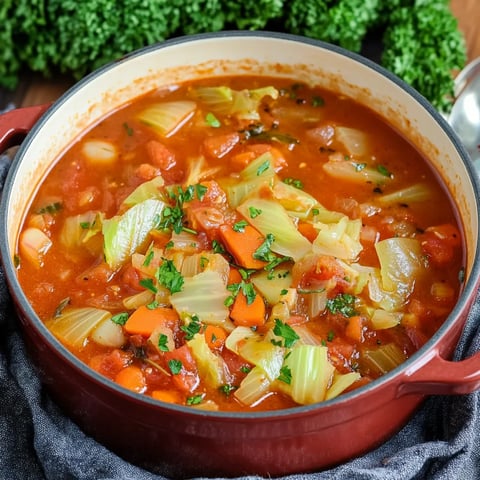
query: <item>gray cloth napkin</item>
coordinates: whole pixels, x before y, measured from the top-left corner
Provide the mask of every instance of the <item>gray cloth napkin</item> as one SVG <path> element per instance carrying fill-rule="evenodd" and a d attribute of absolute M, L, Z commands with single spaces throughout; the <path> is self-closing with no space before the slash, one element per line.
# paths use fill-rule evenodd
<path fill-rule="evenodd" d="M 129 464 L 83 433 L 73 422 L 66 418 L 44 390 L 25 351 L 2 271 L 0 269 L 0 480 L 108 480 L 158 480 L 164 477 Z M 409 423 L 395 436 L 376 450 L 330 470 L 321 472 L 287 476 L 288 480 L 418 480 L 423 479 L 446 480 L 469 480 L 480 479 L 480 442 L 479 393 L 469 395 L 429 398 Z M 456 360 L 468 356 L 480 349 L 480 332 L 478 328 L 480 317 L 480 294 L 474 305 L 455 355 Z M 8 158 L 0 156 L 0 190 L 9 166 Z M 255 479 L 260 477 L 250 476 L 242 479 Z"/>

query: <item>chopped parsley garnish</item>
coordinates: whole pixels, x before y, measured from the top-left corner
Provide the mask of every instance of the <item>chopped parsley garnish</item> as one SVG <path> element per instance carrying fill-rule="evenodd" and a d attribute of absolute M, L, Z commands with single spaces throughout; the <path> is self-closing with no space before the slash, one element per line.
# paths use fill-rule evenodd
<path fill-rule="evenodd" d="M 334 331 L 330 330 L 327 335 L 327 340 L 328 342 L 332 342 L 334 340 L 335 336 L 335 335 Z"/>
<path fill-rule="evenodd" d="M 280 295 L 286 295 L 288 292 L 288 290 L 286 289 L 282 289 L 280 293 Z"/>
<path fill-rule="evenodd" d="M 245 374 L 247 374 L 253 369 L 250 366 L 244 365 L 240 367 L 240 371 Z"/>
<path fill-rule="evenodd" d="M 287 366 L 285 365 L 281 367 L 279 377 L 278 375 L 278 380 L 283 382 L 289 385 L 291 384 L 292 376 L 291 369 Z"/>
<path fill-rule="evenodd" d="M 132 128 L 131 128 L 126 121 L 125 123 L 124 121 L 123 126 L 128 136 L 132 136 L 134 132 Z"/>
<path fill-rule="evenodd" d="M 287 324 L 281 321 L 281 320 L 277 318 L 273 321 L 275 321 L 275 325 L 273 329 L 273 333 L 277 336 L 283 338 L 283 344 L 287 349 L 293 346 L 297 340 L 301 339 L 296 332 Z"/>
<path fill-rule="evenodd" d="M 228 397 L 233 391 L 237 389 L 237 387 L 232 385 L 231 385 L 226 384 L 219 387 L 219 390 L 223 393 Z"/>
<path fill-rule="evenodd" d="M 40 208 L 37 212 L 37 213 L 42 214 L 54 214 L 61 210 L 63 206 L 61 202 L 54 202 L 52 203 L 44 206 Z"/>
<path fill-rule="evenodd" d="M 179 328 L 184 332 L 185 332 L 185 339 L 187 340 L 191 340 L 196 334 L 200 332 L 202 325 L 198 316 L 196 315 L 192 315 L 187 323 Z"/>
<path fill-rule="evenodd" d="M 236 232 L 243 233 L 245 229 L 246 226 L 248 226 L 248 222 L 244 220 L 240 220 L 233 225 L 232 229 Z"/>
<path fill-rule="evenodd" d="M 221 125 L 221 123 L 216 117 L 213 113 L 210 112 L 206 114 L 205 119 L 206 123 L 211 127 L 215 128 L 219 128 Z"/>
<path fill-rule="evenodd" d="M 129 317 L 129 314 L 125 312 L 123 312 L 112 316 L 111 319 L 112 322 L 118 325 L 124 326 L 127 321 Z"/>
<path fill-rule="evenodd" d="M 214 253 L 222 254 L 226 252 L 225 248 L 224 247 L 221 243 L 216 240 L 212 240 L 212 249 Z"/>
<path fill-rule="evenodd" d="M 391 178 L 392 176 L 391 172 L 383 165 L 378 165 L 377 167 L 377 171 L 383 175 L 387 177 Z"/>
<path fill-rule="evenodd" d="M 250 218 L 254 219 L 255 218 L 262 213 L 262 210 L 260 209 L 258 209 L 252 206 L 249 207 L 249 212 Z"/>
<path fill-rule="evenodd" d="M 160 284 L 168 289 L 173 294 L 182 291 L 184 279 L 180 272 L 176 268 L 172 260 L 164 259 L 161 264 L 155 273 L 155 276 Z"/>
<path fill-rule="evenodd" d="M 206 268 L 207 267 L 209 263 L 209 259 L 207 257 L 201 256 L 200 259 L 199 265 L 202 270 Z"/>
<path fill-rule="evenodd" d="M 188 405 L 196 405 L 200 404 L 203 400 L 204 396 L 203 394 L 198 394 L 188 397 L 187 396 L 186 403 Z"/>
<path fill-rule="evenodd" d="M 351 317 L 357 314 L 355 308 L 355 304 L 356 298 L 354 295 L 343 293 L 338 295 L 331 299 L 328 299 L 326 303 L 326 309 L 333 314 L 340 314 L 346 317 Z"/>
<path fill-rule="evenodd" d="M 229 307 L 233 304 L 236 297 L 240 292 L 245 296 L 247 304 L 248 305 L 252 304 L 255 300 L 256 296 L 256 293 L 253 285 L 242 280 L 241 282 L 228 285 L 227 288 L 232 294 L 225 300 L 225 306 Z"/>
<path fill-rule="evenodd" d="M 312 106 L 317 107 L 324 106 L 325 102 L 323 98 L 319 96 L 314 96 L 312 99 L 312 103 L 311 101 Z"/>
<path fill-rule="evenodd" d="M 288 185 L 294 186 L 295 188 L 300 189 L 300 190 L 304 188 L 304 186 L 301 180 L 292 178 L 290 177 L 286 177 L 288 178 L 283 179 L 283 182 Z"/>
<path fill-rule="evenodd" d="M 158 346 L 159 350 L 165 352 L 169 351 L 168 344 L 168 339 L 167 335 L 163 334 L 160 334 L 158 340 Z"/>
<path fill-rule="evenodd" d="M 195 187 L 197 198 L 201 201 L 202 201 L 208 189 L 208 187 L 204 185 L 200 184 L 196 184 Z"/>
<path fill-rule="evenodd" d="M 256 174 L 258 176 L 259 176 L 270 168 L 270 160 L 267 160 L 261 164 L 258 168 Z"/>
<path fill-rule="evenodd" d="M 148 267 L 153 259 L 154 257 L 154 251 L 152 250 L 150 250 L 145 256 L 143 263 L 143 267 L 144 266 Z"/>
<path fill-rule="evenodd" d="M 155 294 L 159 291 L 158 290 L 154 283 L 153 279 L 149 278 L 142 278 L 144 279 L 140 279 L 139 284 L 148 290 Z"/>
<path fill-rule="evenodd" d="M 183 365 L 181 361 L 177 359 L 170 359 L 168 362 L 168 366 L 172 375 L 178 375 L 181 371 L 183 367 Z"/>
<path fill-rule="evenodd" d="M 89 222 L 80 222 L 80 227 L 85 230 L 91 229 L 90 228 L 92 224 Z"/>
<path fill-rule="evenodd" d="M 277 257 L 273 254 L 271 250 L 271 246 L 274 241 L 274 235 L 270 233 L 266 235 L 264 242 L 255 250 L 255 251 L 252 255 L 254 259 L 261 260 L 267 262 L 272 262 Z"/>

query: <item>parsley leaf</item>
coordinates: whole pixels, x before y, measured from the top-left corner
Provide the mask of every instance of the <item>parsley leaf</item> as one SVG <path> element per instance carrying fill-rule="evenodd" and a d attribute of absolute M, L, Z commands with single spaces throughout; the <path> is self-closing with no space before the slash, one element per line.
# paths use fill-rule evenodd
<path fill-rule="evenodd" d="M 177 270 L 172 260 L 169 260 L 164 258 L 161 264 L 157 269 L 155 273 L 155 276 L 160 284 L 167 288 L 173 294 L 182 291 L 184 282 L 184 279 L 180 272 Z"/>
<path fill-rule="evenodd" d="M 174 375 L 178 375 L 181 371 L 183 367 L 183 365 L 181 361 L 177 359 L 170 359 L 168 362 L 168 366 L 173 376 Z"/>
<path fill-rule="evenodd" d="M 127 321 L 129 317 L 129 314 L 125 312 L 123 312 L 112 316 L 111 319 L 112 322 L 118 325 L 124 326 Z"/>
<path fill-rule="evenodd" d="M 339 294 L 333 298 L 327 300 L 326 305 L 327 310 L 333 314 L 340 314 L 346 317 L 351 317 L 357 314 L 355 308 L 355 304 L 356 298 L 354 295 L 343 293 Z"/>
<path fill-rule="evenodd" d="M 279 377 L 278 375 L 278 380 L 283 382 L 289 385 L 291 384 L 292 377 L 292 373 L 290 368 L 285 365 L 281 367 Z"/>
<path fill-rule="evenodd" d="M 244 220 L 242 220 L 235 223 L 232 228 L 235 232 L 243 233 L 245 229 L 246 226 L 248 226 L 248 222 Z"/>
<path fill-rule="evenodd" d="M 283 181 L 285 184 L 293 186 L 298 189 L 300 189 L 300 190 L 304 188 L 303 182 L 301 180 L 292 178 L 290 177 L 288 177 L 283 180 Z"/>
<path fill-rule="evenodd" d="M 277 257 L 273 254 L 271 250 L 271 246 L 274 241 L 274 234 L 268 233 L 265 238 L 264 242 L 257 248 L 253 254 L 252 253 L 253 258 L 267 262 L 272 262 Z"/>
<path fill-rule="evenodd" d="M 185 339 L 187 340 L 191 340 L 196 334 L 200 332 L 202 325 L 198 316 L 197 315 L 193 315 L 188 319 L 190 320 L 180 327 L 180 328 L 184 333 L 185 331 Z"/>
<path fill-rule="evenodd" d="M 186 403 L 188 405 L 196 405 L 200 404 L 203 400 L 204 395 L 202 394 L 198 394 L 188 397 L 187 396 Z"/>
<path fill-rule="evenodd" d="M 275 321 L 275 325 L 273 329 L 273 333 L 278 336 L 283 338 L 284 342 L 283 342 L 285 347 L 288 348 L 292 347 L 295 343 L 300 338 L 296 332 L 287 324 L 282 322 L 280 319 L 276 318 Z"/>
<path fill-rule="evenodd" d="M 168 344 L 168 339 L 167 335 L 163 334 L 160 334 L 158 340 L 158 346 L 159 350 L 165 352 L 169 351 Z"/>

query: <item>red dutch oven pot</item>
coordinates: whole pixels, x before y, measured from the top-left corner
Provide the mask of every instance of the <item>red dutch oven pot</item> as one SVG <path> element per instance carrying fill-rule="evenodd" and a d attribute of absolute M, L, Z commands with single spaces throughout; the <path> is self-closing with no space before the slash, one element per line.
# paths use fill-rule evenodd
<path fill-rule="evenodd" d="M 11 167 L 3 193 L 0 218 L 1 239 L 0 244 L 5 273 L 30 355 L 52 397 L 89 434 L 127 460 L 162 474 L 182 478 L 190 476 L 285 475 L 293 472 L 319 470 L 345 461 L 377 446 L 398 431 L 408 420 L 428 394 L 467 394 L 480 387 L 480 352 L 458 363 L 450 360 L 479 287 L 479 186 L 465 150 L 441 116 L 419 95 L 395 77 L 370 61 L 336 47 L 308 39 L 282 34 L 243 32 L 224 32 L 176 39 L 136 52 L 87 76 L 53 104 L 15 110 L 0 116 L 0 152 L 24 138 Z M 252 413 L 207 412 L 164 403 L 127 391 L 88 368 L 65 349 L 48 331 L 30 306 L 17 280 L 13 259 L 20 227 L 36 188 L 61 152 L 86 129 L 111 111 L 150 90 L 184 80 L 215 75 L 249 73 L 294 77 L 334 90 L 372 108 L 424 153 L 454 199 L 463 226 L 466 246 L 464 288 L 452 313 L 434 336 L 415 354 L 402 365 L 379 380 L 330 401 L 274 412 Z"/>

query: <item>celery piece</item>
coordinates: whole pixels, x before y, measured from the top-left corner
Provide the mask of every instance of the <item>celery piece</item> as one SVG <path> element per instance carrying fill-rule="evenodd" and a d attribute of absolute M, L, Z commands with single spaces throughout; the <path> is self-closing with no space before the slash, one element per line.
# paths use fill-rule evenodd
<path fill-rule="evenodd" d="M 260 120 L 260 116 L 258 112 L 261 100 L 267 95 L 274 99 L 278 98 L 279 92 L 273 86 L 264 87 L 256 89 L 236 91 L 225 86 L 214 86 L 212 87 L 193 87 L 190 91 L 190 95 L 204 104 L 214 113 L 227 116 L 231 115 L 244 120 Z"/>
<path fill-rule="evenodd" d="M 124 263 L 137 251 L 145 246 L 150 231 L 157 226 L 158 222 L 165 205 L 162 201 L 153 199 L 148 199 L 132 207 L 124 213 L 103 221 L 102 230 L 104 237 L 104 253 L 106 262 L 111 268 L 115 269 L 119 267 Z"/>
<path fill-rule="evenodd" d="M 350 372 L 345 374 L 341 374 L 335 373 L 332 384 L 328 389 L 326 395 L 325 400 L 328 400 L 334 398 L 340 394 L 354 383 L 361 378 L 360 374 L 356 372 Z"/>
<path fill-rule="evenodd" d="M 408 204 L 429 201 L 432 197 L 433 194 L 429 186 L 423 183 L 418 183 L 411 186 L 393 192 L 376 197 L 376 202 L 383 206 L 390 206 L 396 204 Z"/>
<path fill-rule="evenodd" d="M 263 398 L 269 391 L 271 382 L 265 372 L 259 367 L 254 367 L 242 381 L 239 388 L 234 392 L 234 396 L 241 402 L 246 405 L 252 406 Z"/>
<path fill-rule="evenodd" d="M 304 219 L 308 218 L 313 208 L 317 208 L 319 210 L 323 208 L 316 199 L 304 191 L 297 188 L 282 181 L 275 181 L 273 188 L 273 195 L 288 212 L 291 215 L 300 219 Z"/>
<path fill-rule="evenodd" d="M 197 315 L 201 322 L 220 325 L 224 323 L 227 319 L 229 314 L 229 309 L 225 306 L 225 302 L 230 293 L 225 287 L 224 281 L 219 273 L 215 271 L 204 271 L 192 277 L 188 277 L 184 278 L 183 291 L 174 293 L 170 297 L 170 301 L 173 306 L 180 316 L 189 315 Z"/>
<path fill-rule="evenodd" d="M 268 341 L 251 337 L 238 345 L 238 354 L 248 362 L 261 368 L 266 374 L 270 381 L 274 381 L 278 376 L 283 363 L 284 353 L 284 349 Z"/>
<path fill-rule="evenodd" d="M 291 370 L 291 382 L 288 389 L 290 395 L 295 402 L 304 405 L 319 402 L 325 399 L 327 390 L 332 381 L 334 371 L 334 367 L 328 362 L 328 348 L 320 345 L 298 345 L 292 349 L 290 353 L 285 359 L 284 364 Z"/>
<path fill-rule="evenodd" d="M 152 179 L 141 184 L 122 201 L 122 206 L 127 207 L 131 207 L 145 200 L 150 199 L 158 199 L 164 201 L 166 200 L 166 194 L 160 189 L 164 186 L 164 181 L 161 176 L 157 176 Z"/>
<path fill-rule="evenodd" d="M 361 356 L 361 362 L 362 366 L 378 374 L 384 374 L 392 370 L 406 360 L 406 356 L 402 350 L 395 343 L 389 343 L 378 347 L 374 350 L 366 350 Z"/>
<path fill-rule="evenodd" d="M 358 256 L 363 248 L 360 242 L 361 219 L 350 220 L 347 216 L 343 216 L 338 222 L 334 223 L 326 224 L 318 222 L 314 224 L 319 233 L 313 243 L 313 251 L 320 255 L 329 255 L 343 260 L 354 261 Z"/>
<path fill-rule="evenodd" d="M 187 341 L 187 343 L 190 348 L 198 369 L 200 375 L 207 385 L 213 388 L 218 388 L 226 383 L 226 377 L 225 373 L 226 369 L 222 358 L 214 353 L 208 346 L 204 334 L 196 334 L 192 339 Z"/>
<path fill-rule="evenodd" d="M 192 117 L 196 109 L 196 103 L 189 100 L 179 100 L 177 101 L 154 103 L 139 113 L 138 118 L 139 120 L 152 128 L 163 137 L 168 137 L 175 133 L 180 128 Z"/>
<path fill-rule="evenodd" d="M 111 318 L 111 313 L 105 310 L 89 307 L 82 308 L 69 308 L 65 309 L 58 315 L 46 321 L 46 325 L 49 330 L 64 343 L 71 347 L 79 348 L 85 345 L 88 337 L 95 328 L 102 322 Z"/>
<path fill-rule="evenodd" d="M 278 267 L 272 272 L 262 271 L 251 276 L 251 281 L 259 292 L 260 292 L 269 305 L 273 305 L 279 302 L 283 290 L 289 289 L 292 283 L 291 269 Z"/>
<path fill-rule="evenodd" d="M 371 327 L 375 330 L 379 330 L 392 328 L 400 324 L 403 314 L 400 312 L 394 312 L 388 311 L 381 309 L 375 309 L 372 314 L 370 320 Z"/>
<path fill-rule="evenodd" d="M 277 202 L 272 200 L 261 198 L 249 198 L 236 208 L 252 225 L 264 235 L 272 234 L 274 238 L 271 248 L 272 251 L 280 255 L 291 257 L 294 261 L 298 261 L 311 251 L 312 246 L 310 242 L 296 229 L 295 225 L 284 208 Z M 251 208 L 259 210 L 263 213 L 252 219 L 249 214 Z"/>
<path fill-rule="evenodd" d="M 324 171 L 330 176 L 336 179 L 356 184 L 360 184 L 371 183 L 375 185 L 382 185 L 386 183 L 390 180 L 390 177 L 381 172 L 376 169 L 365 164 L 356 162 L 347 159 L 341 161 L 331 160 L 323 164 Z"/>
<path fill-rule="evenodd" d="M 367 134 L 359 129 L 342 126 L 336 126 L 334 136 L 335 140 L 342 144 L 348 154 L 358 157 L 367 155 L 369 152 L 369 139 Z"/>

